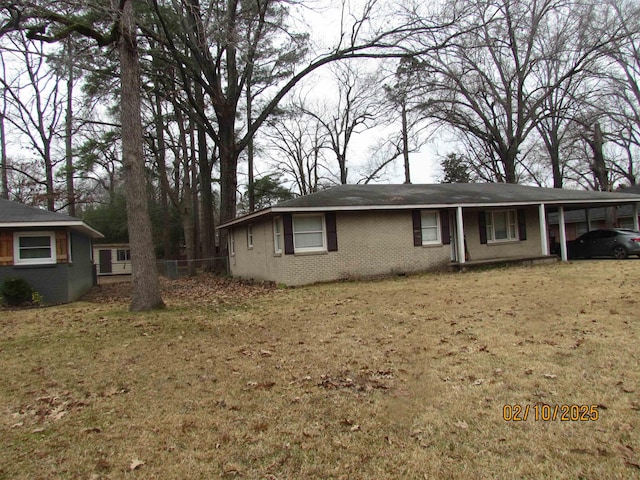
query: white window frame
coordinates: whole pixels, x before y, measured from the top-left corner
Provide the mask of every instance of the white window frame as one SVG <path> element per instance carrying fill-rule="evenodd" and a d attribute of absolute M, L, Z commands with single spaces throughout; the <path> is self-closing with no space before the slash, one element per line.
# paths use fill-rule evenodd
<path fill-rule="evenodd" d="M 253 225 L 248 223 L 247 228 L 247 248 L 249 249 L 253 249 L 254 244 L 253 239 L 254 239 L 253 230 Z"/>
<path fill-rule="evenodd" d="M 54 232 L 46 231 L 32 231 L 28 232 L 14 232 L 14 265 L 39 265 L 56 264 L 57 260 L 56 253 L 56 241 Z M 50 243 L 51 255 L 46 258 L 28 258 L 24 259 L 20 258 L 20 237 L 49 237 Z"/>
<path fill-rule="evenodd" d="M 283 232 L 282 217 L 278 216 L 273 219 L 273 225 L 274 247 L 274 254 L 282 254 L 283 250 L 283 244 L 282 246 L 283 238 Z"/>
<path fill-rule="evenodd" d="M 440 212 L 431 210 L 424 210 L 420 212 L 421 214 L 421 229 L 422 245 L 442 245 L 441 230 Z M 434 229 L 436 230 L 436 240 L 425 240 L 425 232 Z M 436 223 L 435 227 L 430 225 L 425 226 L 425 216 L 435 216 Z"/>
<path fill-rule="evenodd" d="M 116 256 L 117 262 L 126 262 L 131 260 L 130 253 L 130 249 L 116 249 Z M 120 260 L 120 252 L 124 252 L 123 253 L 124 258 Z"/>
<path fill-rule="evenodd" d="M 321 214 L 314 214 L 292 215 L 292 225 L 294 248 L 294 253 L 317 252 L 327 252 L 326 224 L 324 214 L 320 213 Z M 296 232 L 296 219 L 303 218 L 308 218 L 310 217 L 318 217 L 321 219 L 322 227 L 321 231 L 317 231 Z M 299 247 L 295 244 L 297 236 L 303 233 L 321 233 L 322 242 L 322 246 L 303 247 Z"/>
<path fill-rule="evenodd" d="M 228 243 L 229 255 L 231 256 L 235 256 L 235 243 L 234 232 L 233 230 L 229 230 L 228 237 Z"/>
<path fill-rule="evenodd" d="M 67 256 L 67 260 L 69 264 L 73 264 L 72 249 L 72 235 L 71 231 L 67 231 L 69 232 L 66 232 L 67 238 L 67 249 L 68 247 Z"/>
<path fill-rule="evenodd" d="M 487 243 L 494 243 L 513 242 L 519 240 L 519 233 L 517 211 L 514 209 L 504 209 L 500 210 L 491 210 L 486 212 Z M 495 214 L 506 214 L 507 218 L 506 226 L 507 230 L 507 238 L 501 239 L 495 239 Z"/>

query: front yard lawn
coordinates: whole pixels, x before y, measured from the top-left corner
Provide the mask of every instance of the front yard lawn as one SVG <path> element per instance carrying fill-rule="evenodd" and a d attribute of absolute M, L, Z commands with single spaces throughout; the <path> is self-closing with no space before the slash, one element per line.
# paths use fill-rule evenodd
<path fill-rule="evenodd" d="M 225 478 L 280 479 L 321 478 L 352 479 L 389 478 L 640 478 L 640 381 L 639 260 L 585 262 L 394 278 L 380 281 L 335 283 L 292 289 L 277 289 L 217 280 L 207 276 L 164 284 L 167 310 L 148 313 L 127 312 L 126 286 L 106 286 L 72 305 L 0 313 L 0 478 L 164 479 Z"/>

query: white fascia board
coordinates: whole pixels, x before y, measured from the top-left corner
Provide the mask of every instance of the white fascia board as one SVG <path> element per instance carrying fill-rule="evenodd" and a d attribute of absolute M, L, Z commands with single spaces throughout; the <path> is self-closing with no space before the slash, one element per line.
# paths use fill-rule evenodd
<path fill-rule="evenodd" d="M 59 222 L 10 222 L 0 223 L 0 228 L 57 228 L 62 227 L 69 228 L 80 231 L 94 238 L 103 238 L 105 236 L 82 221 L 76 221 L 72 222 L 66 221 L 61 221 Z"/>

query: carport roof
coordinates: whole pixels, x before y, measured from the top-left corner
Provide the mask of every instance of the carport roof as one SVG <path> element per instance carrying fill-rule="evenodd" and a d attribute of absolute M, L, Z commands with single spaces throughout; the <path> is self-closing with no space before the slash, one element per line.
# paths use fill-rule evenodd
<path fill-rule="evenodd" d="M 640 193 L 628 194 L 617 192 L 602 192 L 579 190 L 554 189 L 503 183 L 472 183 L 466 184 L 453 183 L 447 184 L 347 185 L 342 185 L 316 193 L 299 197 L 239 218 L 220 226 L 225 227 L 244 222 L 269 213 L 329 211 L 377 210 L 466 207 L 499 207 L 536 205 L 543 204 L 551 206 L 579 207 L 587 205 L 591 207 L 599 206 L 629 204 L 640 202 Z"/>
<path fill-rule="evenodd" d="M 63 214 L 25 205 L 21 203 L 2 199 L 0 199 L 0 228 L 19 228 L 23 229 L 32 228 L 43 228 L 66 227 L 83 233 L 93 238 L 103 238 L 102 234 L 85 223 L 80 219 Z"/>

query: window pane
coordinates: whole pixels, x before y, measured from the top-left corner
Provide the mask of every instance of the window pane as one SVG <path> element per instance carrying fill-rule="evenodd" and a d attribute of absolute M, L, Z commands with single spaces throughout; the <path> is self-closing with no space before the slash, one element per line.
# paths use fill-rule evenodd
<path fill-rule="evenodd" d="M 422 232 L 422 236 L 423 242 L 436 242 L 439 240 L 438 237 L 438 233 L 437 228 L 423 228 Z"/>
<path fill-rule="evenodd" d="M 315 232 L 311 233 L 295 233 L 295 248 L 310 248 L 314 247 L 321 248 L 323 247 L 323 237 L 322 232 Z"/>
<path fill-rule="evenodd" d="M 51 258 L 51 248 L 31 248 L 27 249 L 20 249 L 20 259 L 34 259 L 47 258 Z"/>
<path fill-rule="evenodd" d="M 436 215 L 438 215 L 434 212 L 422 212 L 422 226 L 425 227 L 436 227 L 437 225 L 437 219 Z"/>
<path fill-rule="evenodd" d="M 508 238 L 507 233 L 507 217 L 506 212 L 494 212 L 493 215 L 495 236 L 495 240 L 503 240 Z"/>
<path fill-rule="evenodd" d="M 294 217 L 293 221 L 294 225 L 293 224 L 295 233 L 303 232 L 316 231 L 314 232 L 322 231 L 322 216 L 305 216 L 303 217 Z"/>
<path fill-rule="evenodd" d="M 50 247 L 50 236 L 21 236 L 19 239 L 20 248 L 45 247 Z"/>

